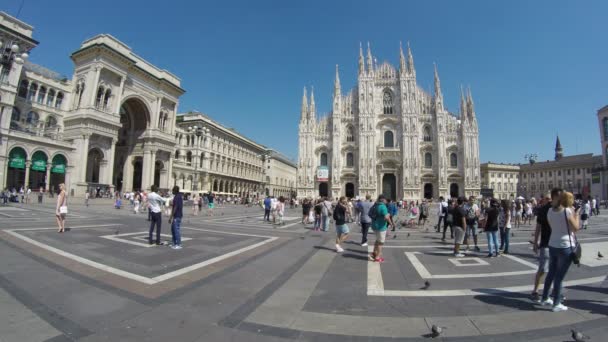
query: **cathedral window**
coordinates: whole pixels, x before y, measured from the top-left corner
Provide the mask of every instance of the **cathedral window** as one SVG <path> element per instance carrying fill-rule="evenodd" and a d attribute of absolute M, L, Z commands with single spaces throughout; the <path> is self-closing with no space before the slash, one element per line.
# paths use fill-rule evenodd
<path fill-rule="evenodd" d="M 384 136 L 384 147 L 387 148 L 393 148 L 394 146 L 394 136 L 392 131 L 385 131 Z"/>
<path fill-rule="evenodd" d="M 608 117 L 605 117 L 603 120 L 603 124 L 604 140 L 608 140 Z"/>
<path fill-rule="evenodd" d="M 455 168 L 458 166 L 457 163 L 457 154 L 455 153 L 451 153 L 450 156 L 450 167 Z"/>
<path fill-rule="evenodd" d="M 49 129 L 52 128 L 56 127 L 57 123 L 57 121 L 54 116 L 51 115 L 47 117 L 45 124 L 45 128 Z"/>
<path fill-rule="evenodd" d="M 27 96 L 28 87 L 29 83 L 27 80 L 22 80 L 19 87 L 18 96 L 24 98 L 28 97 Z"/>
<path fill-rule="evenodd" d="M 353 153 L 349 152 L 346 156 L 346 166 L 352 168 L 354 165 L 354 158 Z"/>
<path fill-rule="evenodd" d="M 178 160 L 179 160 L 180 156 L 180 154 L 179 150 L 176 150 L 175 153 L 175 159 Z"/>
<path fill-rule="evenodd" d="M 53 102 L 54 102 L 55 92 L 53 89 L 50 89 L 48 93 L 47 99 L 46 101 L 46 105 L 48 106 L 52 106 Z"/>
<path fill-rule="evenodd" d="M 188 151 L 190 152 L 187 152 L 186 157 L 187 164 L 190 165 L 192 161 L 192 152 Z"/>
<path fill-rule="evenodd" d="M 355 141 L 354 134 L 354 130 L 352 126 L 348 126 L 347 128 L 346 141 L 349 142 L 353 142 Z"/>
<path fill-rule="evenodd" d="M 328 158 L 327 153 L 321 153 L 320 158 L 320 166 L 328 166 Z"/>
<path fill-rule="evenodd" d="M 393 114 L 393 98 L 391 92 L 387 90 L 387 91 L 384 92 L 383 99 L 383 114 Z"/>
<path fill-rule="evenodd" d="M 432 141 L 432 137 L 431 130 L 429 126 L 425 126 L 423 130 L 423 140 L 426 142 L 430 142 Z"/>
<path fill-rule="evenodd" d="M 426 152 L 424 156 L 424 162 L 425 168 L 432 168 L 433 161 L 432 160 L 432 154 L 428 152 Z"/>
<path fill-rule="evenodd" d="M 96 108 L 101 109 L 101 105 L 103 100 L 104 90 L 104 88 L 100 86 L 98 89 L 96 97 L 95 106 Z"/>
<path fill-rule="evenodd" d="M 27 115 L 26 119 L 26 123 L 34 126 L 38 124 L 39 119 L 39 115 L 35 112 L 34 111 L 30 111 Z"/>
<path fill-rule="evenodd" d="M 105 92 L 103 104 L 103 107 L 106 111 L 108 108 L 109 103 L 111 96 L 111 89 L 107 88 Z"/>

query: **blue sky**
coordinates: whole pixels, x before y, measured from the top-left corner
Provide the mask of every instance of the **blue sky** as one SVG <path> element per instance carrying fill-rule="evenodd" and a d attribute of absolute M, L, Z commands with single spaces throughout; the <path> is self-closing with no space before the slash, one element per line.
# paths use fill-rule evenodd
<path fill-rule="evenodd" d="M 340 64 L 343 93 L 356 84 L 358 42 L 371 42 L 373 52 L 379 62 L 387 60 L 397 66 L 399 41 L 411 41 L 419 84 L 429 90 L 432 85 L 433 61 L 438 64 L 445 101 L 450 111 L 457 111 L 460 85 L 471 85 L 479 121 L 481 161 L 522 162 L 525 153 L 538 153 L 540 161 L 552 158 L 555 137 L 558 133 L 566 154 L 601 152 L 596 114 L 598 109 L 608 104 L 608 69 L 605 16 L 608 11 L 608 1 L 381 1 L 156 1 L 70 1 L 26 0 L 19 18 L 35 26 L 34 37 L 42 43 L 32 52 L 31 61 L 70 76 L 73 67 L 69 56 L 83 40 L 99 33 L 110 33 L 126 43 L 147 60 L 178 75 L 187 93 L 181 98 L 180 111 L 199 110 L 261 143 L 279 150 L 292 158 L 297 158 L 297 128 L 303 86 L 314 86 L 318 113 L 330 111 L 335 65 Z M 1 9 L 15 16 L 20 1 L 5 2 Z"/>

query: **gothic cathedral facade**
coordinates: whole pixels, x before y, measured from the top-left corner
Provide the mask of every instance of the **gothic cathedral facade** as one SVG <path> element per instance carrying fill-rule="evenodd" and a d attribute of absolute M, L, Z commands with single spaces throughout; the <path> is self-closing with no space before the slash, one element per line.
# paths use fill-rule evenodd
<path fill-rule="evenodd" d="M 297 187 L 298 197 L 339 196 L 355 197 L 369 195 L 375 197 L 382 193 L 392 199 L 418 200 L 425 198 L 468 196 L 478 196 L 480 191 L 479 134 L 473 99 L 469 89 L 465 95 L 461 89 L 460 114 L 449 113 L 445 108 L 437 67 L 434 74 L 434 94 L 430 94 L 418 86 L 412 53 L 408 43 L 407 57 L 400 48 L 400 64 L 398 70 L 387 62 L 377 66 L 368 43 L 366 58 L 361 47 L 359 53 L 358 83 L 348 94 L 342 94 L 337 65 L 335 79 L 332 112 L 327 116 L 317 119 L 314 92 L 309 97 L 304 89 L 299 127 L 299 153 Z"/>

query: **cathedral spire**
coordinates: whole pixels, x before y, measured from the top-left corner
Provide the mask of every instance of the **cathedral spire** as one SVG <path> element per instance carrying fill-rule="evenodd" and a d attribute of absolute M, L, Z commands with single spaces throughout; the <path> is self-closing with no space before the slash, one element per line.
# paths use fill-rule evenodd
<path fill-rule="evenodd" d="M 308 112 L 308 100 L 306 87 L 304 87 L 303 92 L 302 102 L 301 111 L 301 121 L 303 121 L 307 118 Z"/>
<path fill-rule="evenodd" d="M 370 44 L 368 41 L 367 56 L 367 64 L 368 72 L 373 72 L 374 68 L 372 56 Z"/>
<path fill-rule="evenodd" d="M 461 84 L 460 95 L 460 118 L 463 122 L 468 121 L 468 111 L 467 104 L 465 98 L 463 88 Z"/>
<path fill-rule="evenodd" d="M 406 71 L 406 64 L 405 57 L 403 51 L 402 44 L 400 41 L 400 73 L 405 73 Z"/>
<path fill-rule="evenodd" d="M 337 63 L 336 66 L 335 80 L 334 87 L 334 96 L 335 98 L 339 98 L 341 94 L 341 88 L 339 74 L 339 67 Z"/>
<path fill-rule="evenodd" d="M 415 76 L 415 70 L 413 57 L 410 45 L 408 40 L 407 46 L 408 62 L 407 68 L 408 66 L 408 72 L 413 75 Z"/>
<path fill-rule="evenodd" d="M 310 117 L 311 118 L 316 120 L 316 107 L 314 97 L 314 86 L 312 86 L 311 89 L 309 113 Z"/>
<path fill-rule="evenodd" d="M 361 75 L 365 73 L 365 67 L 363 53 L 362 44 L 360 41 L 359 58 L 359 75 Z"/>
<path fill-rule="evenodd" d="M 563 156 L 563 151 L 559 137 L 558 135 L 556 139 L 555 154 L 555 159 L 556 161 L 562 158 Z"/>
<path fill-rule="evenodd" d="M 443 96 L 442 94 L 440 81 L 437 68 L 437 66 L 434 62 L 434 84 L 435 104 L 436 112 L 443 111 Z"/>
<path fill-rule="evenodd" d="M 474 104 L 471 90 L 469 85 L 467 92 L 467 105 L 469 113 L 468 113 L 471 119 L 475 119 L 475 111 Z"/>

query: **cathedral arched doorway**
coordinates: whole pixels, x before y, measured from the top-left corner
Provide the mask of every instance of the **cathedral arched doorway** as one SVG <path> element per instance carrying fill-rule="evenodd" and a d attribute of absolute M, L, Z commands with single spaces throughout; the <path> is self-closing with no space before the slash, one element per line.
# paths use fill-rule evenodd
<path fill-rule="evenodd" d="M 328 196 L 329 192 L 328 191 L 328 183 L 324 182 L 319 184 L 319 196 L 324 197 Z"/>
<path fill-rule="evenodd" d="M 424 198 L 427 199 L 432 199 L 433 197 L 433 184 L 429 183 L 425 183 L 424 186 Z"/>
<path fill-rule="evenodd" d="M 143 158 L 144 133 L 149 126 L 150 116 L 148 108 L 142 100 L 133 96 L 122 103 L 120 110 L 120 119 L 121 127 L 118 132 L 118 140 L 116 144 L 114 171 L 114 175 L 119 175 L 116 179 L 116 186 L 118 190 L 125 191 L 129 191 L 142 188 L 143 167 L 150 169 L 149 175 L 153 175 L 154 162 L 150 163 L 152 165 L 143 165 Z M 134 159 L 139 156 L 138 160 Z"/>
<path fill-rule="evenodd" d="M 450 186 L 450 197 L 453 198 L 457 198 L 459 195 L 459 187 L 457 183 L 451 183 Z"/>
<path fill-rule="evenodd" d="M 345 196 L 348 198 L 353 198 L 355 195 L 355 187 L 353 183 L 346 183 L 345 188 Z"/>
<path fill-rule="evenodd" d="M 92 183 L 99 183 L 99 177 L 100 173 L 101 163 L 104 158 L 103 154 L 100 149 L 95 148 L 88 151 L 87 162 L 86 177 L 86 181 Z"/>
<path fill-rule="evenodd" d="M 387 199 L 396 200 L 397 193 L 396 192 L 396 178 L 394 174 L 385 174 L 382 179 L 382 193 Z"/>

